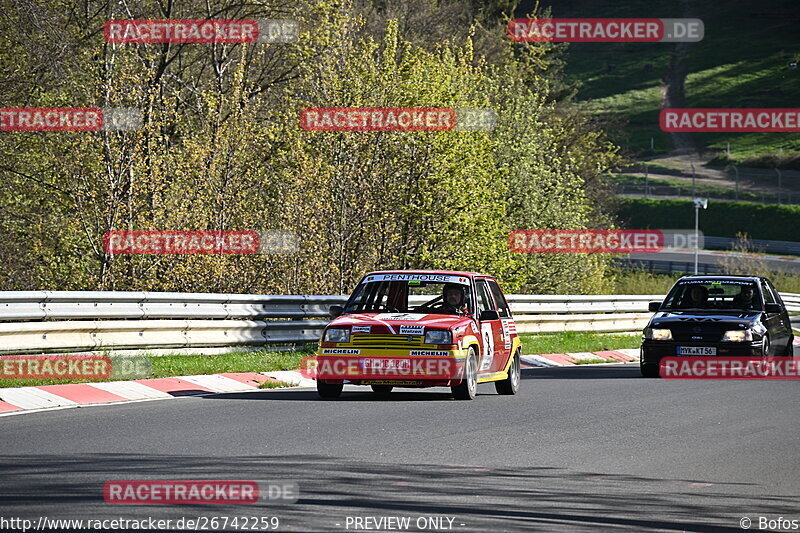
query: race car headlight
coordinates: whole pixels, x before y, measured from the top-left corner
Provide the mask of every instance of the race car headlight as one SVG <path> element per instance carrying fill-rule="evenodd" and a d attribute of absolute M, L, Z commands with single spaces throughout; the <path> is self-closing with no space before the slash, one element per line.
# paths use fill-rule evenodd
<path fill-rule="evenodd" d="M 428 330 L 425 335 L 425 344 L 452 344 L 452 335 L 451 331 L 447 330 Z"/>
<path fill-rule="evenodd" d="M 670 329 L 665 329 L 647 328 L 645 332 L 645 338 L 651 340 L 662 340 L 660 341 L 672 340 L 672 334 Z"/>
<path fill-rule="evenodd" d="M 349 342 L 350 336 L 350 329 L 332 328 L 326 331 L 324 339 L 327 342 Z"/>
<path fill-rule="evenodd" d="M 731 342 L 736 342 L 753 341 L 753 336 L 752 331 L 748 330 L 730 330 L 723 333 L 722 341 Z"/>

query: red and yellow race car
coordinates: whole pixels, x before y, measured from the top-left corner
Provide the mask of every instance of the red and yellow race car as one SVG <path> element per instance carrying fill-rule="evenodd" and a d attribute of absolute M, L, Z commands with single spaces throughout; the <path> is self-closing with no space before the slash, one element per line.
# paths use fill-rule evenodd
<path fill-rule="evenodd" d="M 490 276 L 476 273 L 441 271 L 377 271 L 364 276 L 344 306 L 331 306 L 332 322 L 325 328 L 315 360 L 315 376 L 319 395 L 324 398 L 337 398 L 341 393 L 345 382 L 358 385 L 369 385 L 377 393 L 387 394 L 395 387 L 450 387 L 456 399 L 471 400 L 476 396 L 477 383 L 494 382 L 498 394 L 513 395 L 518 391 L 520 380 L 520 342 L 509 306 L 496 280 Z"/>

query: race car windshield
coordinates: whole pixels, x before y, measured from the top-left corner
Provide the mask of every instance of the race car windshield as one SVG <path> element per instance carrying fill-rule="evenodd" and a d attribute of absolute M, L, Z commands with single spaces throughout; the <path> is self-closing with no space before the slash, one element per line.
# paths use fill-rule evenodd
<path fill-rule="evenodd" d="M 749 281 L 729 280 L 690 280 L 677 284 L 668 295 L 662 309 L 678 310 L 691 309 L 705 309 L 714 310 L 718 309 L 747 310 L 762 310 L 760 295 L 755 284 Z"/>
<path fill-rule="evenodd" d="M 438 276 L 446 279 L 431 281 L 420 279 L 370 279 L 369 275 L 356 289 L 345 307 L 344 313 L 365 313 L 378 312 L 444 314 L 451 315 L 471 314 L 473 307 L 469 282 L 467 278 L 455 276 Z"/>

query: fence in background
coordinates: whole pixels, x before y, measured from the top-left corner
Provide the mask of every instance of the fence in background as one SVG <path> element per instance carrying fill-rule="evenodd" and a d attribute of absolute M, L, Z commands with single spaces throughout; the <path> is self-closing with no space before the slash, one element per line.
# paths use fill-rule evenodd
<path fill-rule="evenodd" d="M 298 295 L 294 296 L 133 292 L 69 292 L 32 291 L 28 292 L 0 292 L 0 354 L 114 350 L 153 350 L 199 348 L 229 348 L 245 346 L 283 346 L 316 343 L 328 319 L 329 306 L 346 302 L 346 296 Z M 600 332 L 631 331 L 643 328 L 651 314 L 647 310 L 648 302 L 662 299 L 661 295 L 508 295 L 519 333 L 537 333 L 567 331 L 593 331 Z M 800 295 L 784 294 L 784 298 L 791 311 L 800 312 Z"/>

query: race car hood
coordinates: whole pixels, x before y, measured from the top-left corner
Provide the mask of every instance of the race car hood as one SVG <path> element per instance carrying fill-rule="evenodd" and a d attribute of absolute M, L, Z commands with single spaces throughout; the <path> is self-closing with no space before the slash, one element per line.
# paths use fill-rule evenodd
<path fill-rule="evenodd" d="M 364 313 L 343 315 L 331 322 L 329 327 L 337 327 L 370 326 L 370 333 L 380 333 L 399 334 L 401 325 L 406 329 L 414 326 L 429 329 L 448 329 L 453 330 L 472 321 L 471 317 L 463 315 L 411 313 L 388 313 Z"/>
<path fill-rule="evenodd" d="M 760 320 L 761 311 L 754 311 L 732 310 L 728 311 L 716 310 L 708 311 L 669 311 L 659 312 L 654 315 L 651 320 L 652 327 L 665 326 L 667 327 L 691 324 L 695 325 L 699 324 L 730 327 L 735 330 L 739 324 L 748 325 Z"/>

